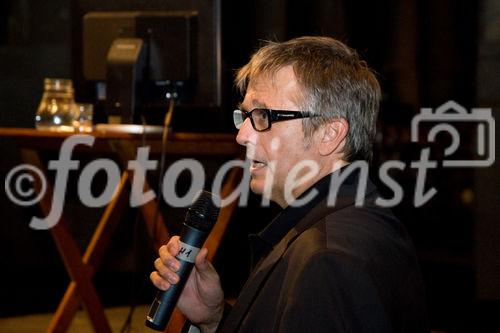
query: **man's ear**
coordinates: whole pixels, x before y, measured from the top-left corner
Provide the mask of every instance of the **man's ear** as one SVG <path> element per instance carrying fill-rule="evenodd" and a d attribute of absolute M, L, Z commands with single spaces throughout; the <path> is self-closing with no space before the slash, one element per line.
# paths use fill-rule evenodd
<path fill-rule="evenodd" d="M 321 135 L 322 135 L 321 140 L 319 144 L 319 153 L 324 156 L 326 156 L 339 151 L 343 146 L 348 133 L 349 125 L 346 119 L 342 118 L 337 118 L 331 120 L 327 123 L 322 126 Z"/>

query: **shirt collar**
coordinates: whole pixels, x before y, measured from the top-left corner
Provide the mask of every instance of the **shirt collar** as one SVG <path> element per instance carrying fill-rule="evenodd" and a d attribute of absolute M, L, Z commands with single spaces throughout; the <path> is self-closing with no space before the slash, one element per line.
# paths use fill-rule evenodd
<path fill-rule="evenodd" d="M 306 204 L 298 206 L 290 205 L 284 209 L 274 218 L 272 222 L 265 227 L 258 235 L 263 241 L 271 246 L 271 247 L 275 245 L 316 205 L 322 200 L 328 196 L 330 185 L 330 180 L 333 173 L 322 178 L 298 197 L 296 200 L 299 200 L 307 196 L 313 189 L 317 190 L 317 194 L 310 200 Z"/>
<path fill-rule="evenodd" d="M 334 175 L 338 175 L 346 169 L 349 166 L 347 165 L 323 177 L 312 186 L 299 196 L 296 200 L 299 200 L 307 196 L 311 191 L 316 190 L 317 194 L 305 204 L 298 206 L 289 205 L 276 216 L 271 223 L 266 226 L 258 235 L 263 241 L 271 246 L 275 245 L 315 206 L 329 196 L 331 184 L 331 179 Z M 349 174 L 347 178 L 342 182 L 341 186 L 354 184 L 358 179 L 359 173 L 357 169 Z M 340 189 L 338 193 L 340 194 Z"/>

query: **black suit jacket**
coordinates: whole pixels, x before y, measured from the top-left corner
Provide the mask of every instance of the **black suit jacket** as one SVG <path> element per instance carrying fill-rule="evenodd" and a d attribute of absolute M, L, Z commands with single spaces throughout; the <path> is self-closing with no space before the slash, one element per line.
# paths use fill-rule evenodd
<path fill-rule="evenodd" d="M 374 202 L 378 194 L 373 184 L 369 181 L 361 208 L 354 205 L 356 196 L 359 174 L 355 171 L 339 188 L 335 207 L 328 204 L 327 194 L 332 190 L 328 176 L 314 186 L 319 192 L 318 198 L 308 205 L 305 216 L 299 216 L 297 223 L 272 247 L 271 251 L 260 261 L 246 283 L 236 303 L 217 331 L 220 332 L 428 332 L 422 280 L 412 243 L 403 226 L 392 214 L 390 210 L 376 206 Z M 292 214 L 282 214 L 281 222 L 297 213 L 292 210 Z"/>

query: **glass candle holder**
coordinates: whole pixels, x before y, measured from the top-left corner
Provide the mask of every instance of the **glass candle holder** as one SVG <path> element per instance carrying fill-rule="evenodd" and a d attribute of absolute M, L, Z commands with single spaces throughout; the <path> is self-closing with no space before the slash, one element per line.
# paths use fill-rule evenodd
<path fill-rule="evenodd" d="M 74 93 L 72 81 L 67 79 L 60 79 L 46 78 L 44 81 L 44 92 L 36 114 L 35 120 L 36 128 L 42 130 L 73 132 L 78 120 L 78 115 L 74 108 Z"/>

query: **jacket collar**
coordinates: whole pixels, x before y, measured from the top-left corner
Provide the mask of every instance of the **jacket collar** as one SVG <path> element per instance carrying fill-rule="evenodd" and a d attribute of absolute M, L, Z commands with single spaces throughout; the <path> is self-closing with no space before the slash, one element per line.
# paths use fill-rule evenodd
<path fill-rule="evenodd" d="M 247 281 L 237 301 L 223 326 L 222 332 L 234 332 L 238 330 L 249 308 L 272 272 L 277 263 L 282 257 L 289 246 L 299 235 L 317 222 L 323 217 L 335 211 L 354 204 L 358 198 L 363 200 L 377 189 L 368 179 L 367 170 L 361 171 L 352 167 L 346 166 L 325 177 L 315 184 L 308 192 L 314 188 L 318 190 L 318 195 L 308 204 L 302 208 L 298 207 L 288 207 L 284 210 L 259 234 L 254 236 L 263 244 L 267 244 L 269 254 L 262 259 Z M 329 196 L 336 189 L 338 194 L 334 205 L 328 203 Z M 366 189 L 363 197 L 358 197 L 358 184 L 360 189 L 366 179 Z M 343 182 L 339 183 L 334 181 L 343 178 L 334 178 L 348 172 L 349 173 Z M 360 177 L 361 172 L 367 173 Z"/>

